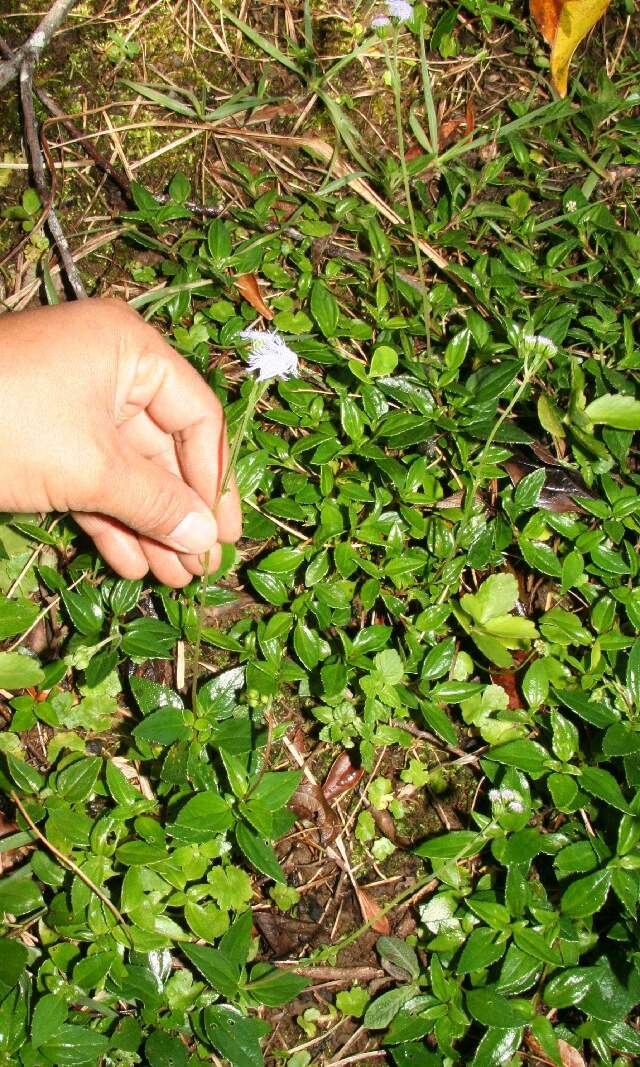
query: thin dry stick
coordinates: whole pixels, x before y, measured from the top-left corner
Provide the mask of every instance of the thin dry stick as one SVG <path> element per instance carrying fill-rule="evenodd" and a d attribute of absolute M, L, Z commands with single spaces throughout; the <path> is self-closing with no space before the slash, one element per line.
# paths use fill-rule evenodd
<path fill-rule="evenodd" d="M 77 864 L 54 846 L 39 829 L 33 821 L 15 792 L 11 792 L 10 798 L 19 810 L 32 832 L 53 855 L 65 866 L 81 879 L 84 883 L 102 902 L 112 913 L 122 928 L 128 942 L 132 945 L 125 919 L 110 899 L 82 870 Z"/>
<path fill-rule="evenodd" d="M 30 62 L 34 67 L 38 60 L 42 51 L 48 44 L 74 6 L 78 3 L 78 0 L 55 0 L 53 5 L 21 48 L 16 51 L 13 57 L 0 64 L 0 90 L 17 77 L 25 61 Z"/>
<path fill-rule="evenodd" d="M 375 1051 L 368 1051 L 356 1054 L 345 1059 L 330 1061 L 330 1065 L 336 1063 L 340 1063 L 344 1067 L 348 1064 L 352 1064 L 357 1062 L 361 1062 L 367 1060 L 379 1059 L 387 1055 L 386 1051 L 377 1050 Z"/>
<path fill-rule="evenodd" d="M 20 91 L 23 113 L 26 139 L 33 169 L 36 187 L 42 201 L 48 212 L 48 224 L 56 245 L 67 276 L 76 298 L 82 299 L 88 296 L 75 263 L 66 237 L 59 222 L 53 204 L 53 196 L 55 185 L 55 175 L 52 169 L 52 187 L 50 191 L 45 174 L 44 160 L 37 132 L 37 120 L 35 114 L 33 96 L 33 82 L 34 60 L 30 58 L 23 60 L 20 72 Z"/>

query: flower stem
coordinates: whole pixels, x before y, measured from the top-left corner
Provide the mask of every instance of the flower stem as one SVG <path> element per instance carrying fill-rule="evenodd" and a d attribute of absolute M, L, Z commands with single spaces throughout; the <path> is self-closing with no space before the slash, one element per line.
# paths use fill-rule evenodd
<path fill-rule="evenodd" d="M 393 87 L 398 146 L 398 151 L 406 201 L 419 278 L 421 285 L 423 313 L 426 335 L 427 356 L 431 357 L 431 310 L 417 228 L 406 161 L 404 134 L 402 116 L 401 84 L 398 63 L 398 39 L 399 31 L 396 26 L 393 37 L 393 57 L 390 56 L 386 39 L 383 38 L 385 57 Z"/>
<path fill-rule="evenodd" d="M 267 384 L 254 377 L 245 408 L 233 438 L 226 466 L 213 508 L 215 514 L 220 502 L 228 490 L 235 471 L 241 447 L 249 425 L 259 401 L 266 390 Z M 192 675 L 191 698 L 192 710 L 196 713 L 197 689 L 199 677 L 199 663 L 201 650 L 208 582 L 210 574 L 210 562 L 211 554 L 209 550 L 204 556 L 203 565 L 204 569 L 201 581 L 201 598 L 197 609 L 196 630 L 192 661 Z"/>

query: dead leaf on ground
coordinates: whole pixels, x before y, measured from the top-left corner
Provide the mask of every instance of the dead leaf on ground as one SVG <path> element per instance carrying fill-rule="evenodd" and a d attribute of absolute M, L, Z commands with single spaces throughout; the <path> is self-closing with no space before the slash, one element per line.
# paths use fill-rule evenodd
<path fill-rule="evenodd" d="M 300 818 L 315 821 L 320 832 L 320 839 L 323 843 L 327 843 L 335 839 L 339 831 L 339 822 L 327 801 L 320 786 L 304 777 L 290 801 L 288 807 Z"/>
<path fill-rule="evenodd" d="M 544 467 L 545 473 L 545 481 L 538 498 L 538 506 L 555 513 L 572 512 L 580 512 L 584 510 L 575 500 L 574 496 L 592 498 L 592 494 L 578 473 L 556 463 L 550 464 L 544 457 L 541 463 L 536 463 L 516 454 L 504 464 L 514 487 L 525 476 Z"/>
<path fill-rule="evenodd" d="M 336 759 L 329 770 L 322 788 L 326 802 L 331 803 L 344 793 L 355 787 L 360 781 L 364 774 L 364 770 L 353 766 L 348 752 L 344 750 Z"/>
<path fill-rule="evenodd" d="M 493 684 L 500 686 L 504 689 L 508 696 L 508 709 L 513 710 L 522 709 L 523 703 L 519 694 L 515 672 L 511 670 L 507 670 L 502 672 L 491 672 L 490 676 Z"/>
<path fill-rule="evenodd" d="M 466 128 L 466 133 L 468 137 L 475 131 L 475 112 L 473 99 L 470 95 L 467 99 L 465 112 Z"/>
<path fill-rule="evenodd" d="M 318 934 L 318 924 L 308 920 L 295 919 L 269 911 L 254 911 L 254 923 L 276 957 L 285 957 L 296 951 Z"/>
<path fill-rule="evenodd" d="M 261 295 L 257 278 L 254 273 L 249 273 L 234 277 L 234 283 L 243 298 L 265 319 L 270 320 L 274 318 L 274 313 L 265 303 Z"/>
<path fill-rule="evenodd" d="M 532 16 L 544 38 L 551 47 L 550 67 L 553 84 L 561 97 L 567 96 L 567 88 L 569 65 L 577 47 L 603 15 L 611 0 L 531 0 L 530 8 Z"/>
<path fill-rule="evenodd" d="M 530 0 L 530 6 L 531 14 L 542 35 L 547 43 L 552 46 L 556 36 L 563 0 Z"/>
<path fill-rule="evenodd" d="M 562 1039 L 558 1039 L 558 1044 L 561 1060 L 563 1067 L 586 1067 L 585 1061 L 580 1052 L 571 1045 Z M 545 1054 L 541 1045 L 531 1033 L 527 1033 L 525 1039 L 525 1043 L 530 1050 L 535 1056 L 540 1058 L 545 1064 L 549 1062 L 548 1058 Z"/>
<path fill-rule="evenodd" d="M 390 932 L 390 925 L 387 916 L 382 914 L 378 905 L 369 895 L 369 894 L 354 883 L 352 884 L 362 913 L 363 919 L 370 924 L 375 933 L 387 936 Z"/>

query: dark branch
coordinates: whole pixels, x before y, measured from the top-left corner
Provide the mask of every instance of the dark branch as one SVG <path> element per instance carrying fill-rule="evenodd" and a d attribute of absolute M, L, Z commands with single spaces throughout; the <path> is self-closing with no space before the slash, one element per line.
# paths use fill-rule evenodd
<path fill-rule="evenodd" d="M 65 19 L 78 0 L 55 0 L 51 8 L 21 48 L 14 53 L 13 57 L 0 64 L 0 89 L 4 88 L 8 83 L 18 76 L 24 62 L 29 61 L 34 67 L 37 62 L 41 53 Z"/>
<path fill-rule="evenodd" d="M 45 210 L 49 228 L 54 239 L 63 265 L 74 294 L 78 299 L 87 298 L 87 293 L 73 258 L 68 242 L 57 217 L 53 204 L 53 191 L 49 188 L 45 173 L 45 164 L 38 136 L 38 129 L 33 100 L 33 61 L 27 59 L 23 61 L 20 71 L 20 91 L 24 121 L 25 135 L 33 171 L 35 184 Z"/>

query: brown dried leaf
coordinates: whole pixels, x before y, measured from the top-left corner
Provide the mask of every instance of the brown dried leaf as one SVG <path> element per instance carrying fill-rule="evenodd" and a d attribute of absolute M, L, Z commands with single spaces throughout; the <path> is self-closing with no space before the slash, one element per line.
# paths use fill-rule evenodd
<path fill-rule="evenodd" d="M 267 306 L 262 298 L 259 288 L 258 281 L 254 273 L 238 275 L 234 279 L 234 283 L 243 298 L 265 319 L 270 320 L 274 317 L 274 312 Z"/>
<path fill-rule="evenodd" d="M 373 931 L 381 935 L 388 935 L 390 932 L 390 925 L 387 917 L 381 913 L 380 909 L 376 902 L 362 889 L 354 884 L 354 888 L 362 914 L 364 921 L 370 923 Z"/>
<path fill-rule="evenodd" d="M 438 145 L 440 152 L 451 143 L 456 140 L 456 136 L 463 125 L 463 119 L 450 119 L 443 122 L 439 125 Z"/>
<path fill-rule="evenodd" d="M 568 1043 L 562 1039 L 558 1039 L 558 1043 L 563 1067 L 586 1067 L 586 1063 L 580 1052 Z"/>
<path fill-rule="evenodd" d="M 545 471 L 545 482 L 538 497 L 538 506 L 556 513 L 584 510 L 572 497 L 581 496 L 592 498 L 592 494 L 578 473 L 558 464 L 548 464 L 543 458 L 542 465 Z M 541 465 L 519 456 L 515 456 L 504 464 L 513 484 L 516 485 L 526 475 L 540 469 Z M 545 455 L 546 449 L 536 449 L 538 456 Z"/>
<path fill-rule="evenodd" d="M 312 939 L 318 932 L 318 924 L 310 921 L 291 918 L 271 911 L 263 912 L 255 911 L 254 916 L 254 921 L 259 931 L 277 957 L 289 956 L 292 952 L 297 952 L 302 945 Z"/>
<path fill-rule="evenodd" d="M 466 134 L 469 136 L 475 131 L 475 111 L 472 97 L 470 95 L 467 99 L 465 116 L 466 122 Z"/>
<path fill-rule="evenodd" d="M 326 777 L 322 790 L 325 799 L 329 804 L 347 791 L 354 788 L 364 775 L 364 770 L 353 766 L 348 752 L 344 750 L 336 759 L 332 765 Z"/>
<path fill-rule="evenodd" d="M 562 1039 L 558 1039 L 558 1044 L 561 1060 L 563 1067 L 586 1067 L 586 1063 L 580 1052 L 568 1043 Z M 525 1043 L 533 1054 L 543 1060 L 545 1064 L 549 1062 L 540 1043 L 529 1031 L 525 1038 Z"/>
<path fill-rule="evenodd" d="M 320 832 L 320 839 L 324 843 L 334 840 L 339 831 L 339 824 L 336 816 L 327 802 L 320 786 L 316 783 L 310 782 L 307 778 L 303 778 L 295 793 L 289 802 L 289 808 L 300 818 L 315 821 Z"/>
<path fill-rule="evenodd" d="M 556 35 L 560 17 L 560 13 L 563 5 L 563 0 L 531 0 L 530 5 L 531 14 L 543 37 L 549 45 L 553 45 Z"/>
<path fill-rule="evenodd" d="M 521 709 L 523 706 L 522 701 L 519 695 L 516 676 L 514 671 L 507 670 L 503 672 L 491 672 L 491 679 L 494 684 L 502 687 L 508 695 L 508 709 L 512 710 Z"/>

